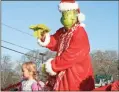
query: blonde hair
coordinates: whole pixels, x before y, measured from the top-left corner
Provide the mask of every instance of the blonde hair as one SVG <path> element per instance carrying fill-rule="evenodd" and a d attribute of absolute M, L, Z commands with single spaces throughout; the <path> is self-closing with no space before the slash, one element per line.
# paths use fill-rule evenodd
<path fill-rule="evenodd" d="M 29 72 L 32 72 L 32 75 L 35 80 L 38 81 L 38 73 L 37 69 L 36 64 L 31 61 L 27 62 L 26 62 L 22 64 L 22 68 L 26 68 Z"/>

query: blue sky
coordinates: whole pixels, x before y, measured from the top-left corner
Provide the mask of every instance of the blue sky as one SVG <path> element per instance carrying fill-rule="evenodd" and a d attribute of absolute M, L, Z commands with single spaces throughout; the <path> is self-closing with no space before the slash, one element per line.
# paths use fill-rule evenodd
<path fill-rule="evenodd" d="M 78 1 L 79 6 L 81 11 L 82 12 L 86 15 L 86 19 L 84 23 L 86 24 L 86 28 L 85 28 L 88 34 L 89 39 L 91 48 L 91 51 L 96 50 L 118 50 L 118 1 Z M 38 24 L 43 23 L 47 25 L 52 31 L 51 30 L 51 34 L 56 33 L 54 32 L 62 26 L 60 22 L 61 13 L 58 11 L 58 7 L 59 1 L 2 1 L 2 23 L 6 24 L 10 26 L 31 34 L 33 34 L 32 30 L 29 29 L 29 26 L 33 24 Z M 42 51 L 40 52 L 43 52 L 48 49 L 46 49 L 38 46 L 36 39 L 37 38 L 32 37 L 28 35 L 17 32 L 12 29 L 5 27 L 7 26 L 2 25 L 2 40 L 5 40 L 27 48 L 34 49 L 38 49 Z M 2 48 L 2 54 L 9 54 L 11 55 L 13 60 L 17 59 L 21 57 L 21 54 L 16 53 Z M 25 53 L 27 50 L 11 45 L 2 42 L 2 45 Z"/>

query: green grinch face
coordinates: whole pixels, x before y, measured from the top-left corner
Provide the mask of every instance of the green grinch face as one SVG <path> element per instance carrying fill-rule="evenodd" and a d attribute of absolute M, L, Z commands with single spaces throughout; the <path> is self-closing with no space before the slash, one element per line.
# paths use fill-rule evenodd
<path fill-rule="evenodd" d="M 68 29 L 69 29 L 75 24 L 77 20 L 77 15 L 76 17 L 77 13 L 75 10 L 69 10 L 71 11 L 66 11 L 62 12 L 61 22 L 67 30 Z"/>

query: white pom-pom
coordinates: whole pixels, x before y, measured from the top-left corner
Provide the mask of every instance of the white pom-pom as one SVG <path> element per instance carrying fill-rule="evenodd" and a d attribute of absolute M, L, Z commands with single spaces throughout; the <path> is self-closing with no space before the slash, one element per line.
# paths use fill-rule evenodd
<path fill-rule="evenodd" d="M 81 22 L 85 20 L 85 15 L 83 13 L 79 13 L 81 14 L 78 14 L 78 18 L 79 22 Z"/>

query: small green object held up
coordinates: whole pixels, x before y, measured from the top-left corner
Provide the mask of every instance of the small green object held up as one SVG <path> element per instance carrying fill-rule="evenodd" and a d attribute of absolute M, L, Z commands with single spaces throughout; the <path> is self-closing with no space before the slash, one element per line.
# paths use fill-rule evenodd
<path fill-rule="evenodd" d="M 42 73 L 46 73 L 45 64 L 43 64 L 42 67 Z"/>
<path fill-rule="evenodd" d="M 31 29 L 34 31 L 34 36 L 38 38 L 40 38 L 46 33 L 50 32 L 50 30 L 46 25 L 42 24 L 38 24 L 36 25 L 31 25 L 30 28 Z"/>

